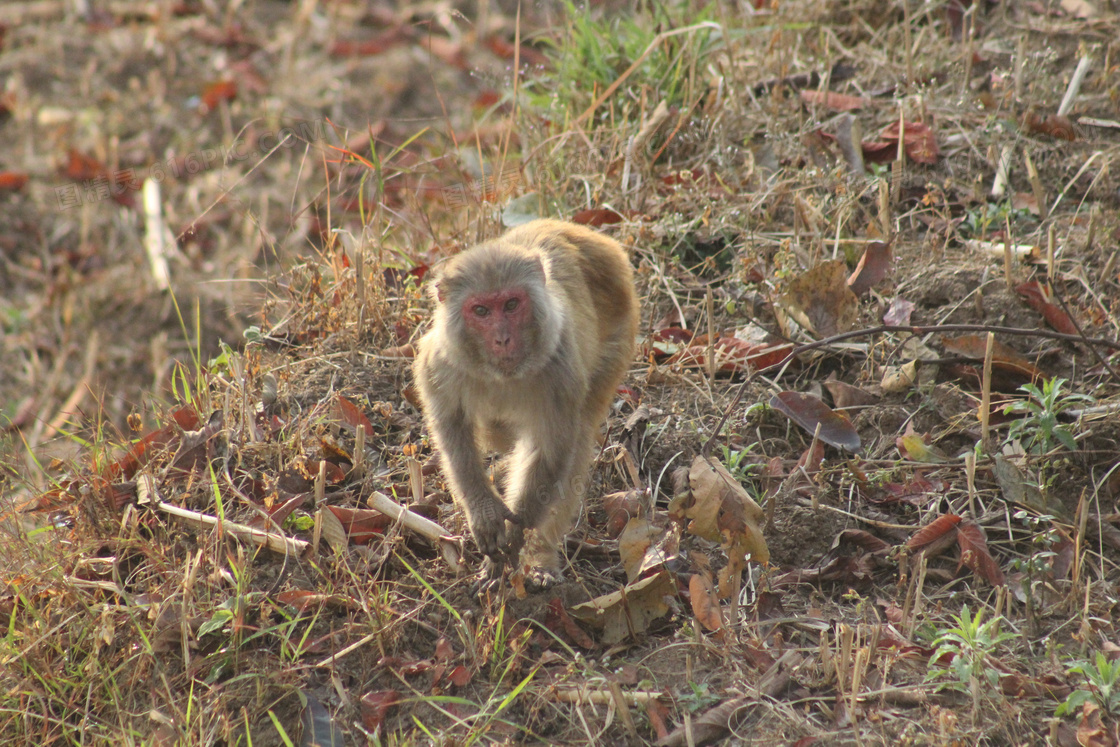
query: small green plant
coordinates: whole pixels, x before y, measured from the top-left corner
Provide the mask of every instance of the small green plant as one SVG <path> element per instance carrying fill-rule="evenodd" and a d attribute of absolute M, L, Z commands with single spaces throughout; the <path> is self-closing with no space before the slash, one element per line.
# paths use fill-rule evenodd
<path fill-rule="evenodd" d="M 975 209 L 968 211 L 958 229 L 963 236 L 983 239 L 988 236 L 990 229 L 1001 230 L 1009 222 L 1014 226 L 1037 223 L 1037 219 L 1026 208 L 1014 209 L 1009 201 L 997 203 L 989 203 Z"/>
<path fill-rule="evenodd" d="M 969 607 L 965 604 L 960 615 L 952 617 L 957 623 L 956 627 L 940 630 L 934 642 L 935 650 L 930 659 L 931 665 L 946 654 L 953 655 L 949 667 L 952 678 L 939 684 L 938 689 L 951 689 L 970 693 L 973 701 L 973 718 L 978 714 L 982 679 L 991 687 L 998 687 L 999 671 L 988 662 L 1000 643 L 1016 636 L 998 630 L 1002 617 L 994 617 L 986 622 L 982 622 L 983 610 L 978 610 L 974 616 L 970 612 Z M 943 671 L 931 668 L 925 679 L 929 681 L 943 678 Z"/>
<path fill-rule="evenodd" d="M 756 465 L 750 462 L 751 449 L 734 450 L 725 444 L 721 446 L 723 454 L 723 462 L 730 474 L 738 481 L 743 482 L 749 479 Z"/>
<path fill-rule="evenodd" d="M 1081 674 L 1087 681 L 1088 689 L 1078 689 L 1073 691 L 1062 704 L 1058 706 L 1055 713 L 1059 717 L 1077 711 L 1085 702 L 1095 701 L 1102 710 L 1114 715 L 1120 713 L 1120 660 L 1110 661 L 1103 652 L 1098 652 L 1095 659 L 1095 666 L 1088 662 L 1078 662 L 1068 669 L 1069 674 Z"/>
<path fill-rule="evenodd" d="M 695 713 L 713 706 L 721 701 L 720 697 L 711 693 L 708 683 L 698 685 L 692 682 L 687 682 L 692 692 L 684 694 L 680 697 L 680 701 L 690 713 Z"/>
<path fill-rule="evenodd" d="M 1022 417 L 1012 422 L 1008 436 L 1008 441 L 1019 440 L 1027 451 L 1037 454 L 1048 453 L 1055 440 L 1071 451 L 1077 448 L 1075 437 L 1068 427 L 1059 423 L 1058 419 L 1061 414 L 1078 404 L 1092 402 L 1092 396 L 1080 394 L 1063 394 L 1062 389 L 1067 380 L 1063 378 L 1054 378 L 1044 381 L 1041 388 L 1032 383 L 1023 385 L 1020 389 L 1029 395 L 1029 399 L 1013 403 L 1004 408 L 1004 414 L 1022 413 Z"/>

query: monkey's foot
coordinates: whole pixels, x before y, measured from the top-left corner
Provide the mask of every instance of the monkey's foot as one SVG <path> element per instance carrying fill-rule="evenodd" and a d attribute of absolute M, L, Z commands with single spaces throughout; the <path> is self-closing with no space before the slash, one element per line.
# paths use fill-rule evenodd
<path fill-rule="evenodd" d="M 497 592 L 501 585 L 505 564 L 502 560 L 496 561 L 489 557 L 484 557 L 483 566 L 475 580 L 471 585 L 472 592 L 478 595 Z"/>
<path fill-rule="evenodd" d="M 551 569 L 540 567 L 534 567 L 526 571 L 524 581 L 526 590 L 533 592 L 544 591 L 554 586 L 563 581 L 563 573 L 558 569 Z"/>

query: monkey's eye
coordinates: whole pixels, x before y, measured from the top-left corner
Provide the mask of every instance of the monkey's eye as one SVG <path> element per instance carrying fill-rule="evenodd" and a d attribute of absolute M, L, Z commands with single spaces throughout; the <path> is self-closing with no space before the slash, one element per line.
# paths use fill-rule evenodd
<path fill-rule="evenodd" d="M 475 305 L 472 310 L 476 317 L 484 317 L 488 315 L 489 311 L 488 307 L 481 305 Z"/>
<path fill-rule="evenodd" d="M 519 304 L 519 299 L 515 298 L 509 298 L 504 305 L 504 310 L 507 312 L 511 312 L 518 308 Z"/>

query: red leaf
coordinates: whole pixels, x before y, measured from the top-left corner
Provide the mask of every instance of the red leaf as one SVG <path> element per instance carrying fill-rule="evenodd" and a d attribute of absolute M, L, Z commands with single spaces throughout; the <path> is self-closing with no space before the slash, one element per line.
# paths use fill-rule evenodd
<path fill-rule="evenodd" d="M 29 179 L 28 174 L 23 172 L 3 171 L 0 174 L 0 190 L 7 191 L 16 191 L 21 189 L 25 186 Z"/>
<path fill-rule="evenodd" d="M 908 158 L 917 163 L 930 164 L 936 163 L 939 157 L 939 150 L 934 132 L 928 124 L 908 121 L 905 124 L 905 140 L 904 149 Z M 885 128 L 881 135 L 886 140 L 892 142 L 897 146 L 899 135 L 899 122 L 895 120 Z"/>
<path fill-rule="evenodd" d="M 1046 135 L 1055 139 L 1061 139 L 1074 142 L 1078 136 L 1075 125 L 1068 117 L 1055 114 L 1044 116 L 1039 115 L 1033 111 L 1028 111 L 1023 119 L 1023 125 L 1028 132 Z"/>
<path fill-rule="evenodd" d="M 373 433 L 373 427 L 367 416 L 358 407 L 345 397 L 340 394 L 338 397 L 338 403 L 340 416 L 343 423 L 355 428 L 363 427 L 367 438 L 372 437 Z"/>
<path fill-rule="evenodd" d="M 935 544 L 940 545 L 945 543 L 949 537 L 949 545 L 955 536 L 956 528 L 962 520 L 960 516 L 952 514 L 944 514 L 929 524 L 917 531 L 906 543 L 907 548 L 913 550 L 922 550 L 931 549 Z"/>
<path fill-rule="evenodd" d="M 223 80 L 210 83 L 204 89 L 201 95 L 201 99 L 200 108 L 204 113 L 212 111 L 218 107 L 223 101 L 229 101 L 236 97 L 238 88 L 237 83 L 232 80 Z"/>
<path fill-rule="evenodd" d="M 966 565 L 978 576 L 993 586 L 1000 586 L 1005 584 L 1004 575 L 998 564 L 991 555 L 987 547 L 985 534 L 983 528 L 971 520 L 959 523 L 957 541 L 962 551 L 961 562 Z"/>
<path fill-rule="evenodd" d="M 1015 291 L 1034 309 L 1041 314 L 1053 329 L 1064 334 L 1077 335 L 1078 331 L 1070 316 L 1059 306 L 1050 301 L 1051 295 L 1049 288 L 1038 281 L 1029 281 L 1016 286 Z"/>
<path fill-rule="evenodd" d="M 390 710 L 399 700 L 399 696 L 396 691 L 388 690 L 382 690 L 364 694 L 360 699 L 360 711 L 362 720 L 367 731 L 373 732 L 377 730 Z"/>
<path fill-rule="evenodd" d="M 616 211 L 608 208 L 595 208 L 593 209 L 587 209 L 576 212 L 571 219 L 573 223 L 595 227 L 620 223 L 625 220 L 624 216 Z"/>
<path fill-rule="evenodd" d="M 356 544 L 366 544 L 385 530 L 393 522 L 388 516 L 372 509 L 363 509 L 333 506 L 326 507 L 338 518 L 351 541 Z"/>

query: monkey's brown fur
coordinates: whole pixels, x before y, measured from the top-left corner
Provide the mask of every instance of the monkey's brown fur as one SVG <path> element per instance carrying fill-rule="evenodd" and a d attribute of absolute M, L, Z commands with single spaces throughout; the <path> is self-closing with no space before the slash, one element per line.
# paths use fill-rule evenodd
<path fill-rule="evenodd" d="M 427 426 L 439 453 L 453 496 L 465 512 L 473 537 L 488 560 L 484 575 L 491 580 L 501 572 L 503 555 L 516 559 L 519 549 L 530 585 L 547 586 L 561 578 L 558 546 L 579 513 L 597 433 L 633 356 L 639 315 L 629 258 L 617 242 L 579 225 L 538 219 L 450 259 L 437 279 L 432 327 L 419 342 L 414 371 Z M 483 454 L 490 449 L 502 453 L 500 493 L 487 477 Z M 522 531 L 530 530 L 522 550 Z"/>

